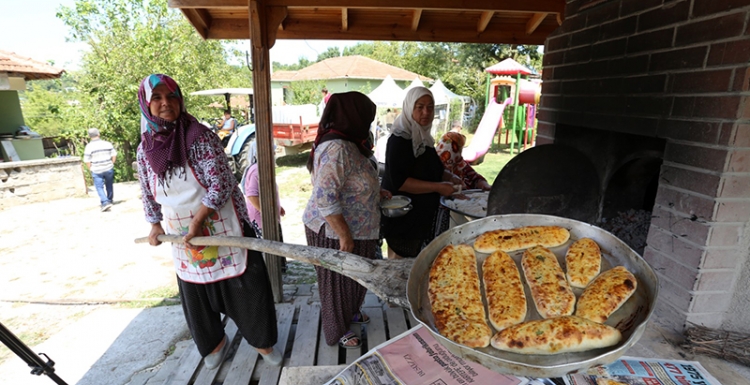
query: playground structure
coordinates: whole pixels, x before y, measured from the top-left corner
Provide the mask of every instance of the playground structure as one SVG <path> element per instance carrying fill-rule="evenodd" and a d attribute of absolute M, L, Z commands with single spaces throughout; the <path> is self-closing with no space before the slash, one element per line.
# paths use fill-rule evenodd
<path fill-rule="evenodd" d="M 522 76 L 529 76 L 534 72 L 510 58 L 485 69 L 487 76 L 487 91 L 488 109 L 491 101 L 512 99 L 512 104 L 505 108 L 501 120 L 497 122 L 498 126 L 502 124 L 506 134 L 506 145 L 510 136 L 510 153 L 513 154 L 515 150 L 515 142 L 519 144 L 519 151 L 534 143 L 536 120 L 536 106 L 539 102 L 541 94 L 541 82 L 522 78 Z M 481 123 L 477 130 L 477 135 L 482 127 Z M 498 127 L 489 128 L 494 132 Z M 500 141 L 500 131 L 498 135 L 498 144 Z M 493 80 L 490 75 L 497 75 Z"/>

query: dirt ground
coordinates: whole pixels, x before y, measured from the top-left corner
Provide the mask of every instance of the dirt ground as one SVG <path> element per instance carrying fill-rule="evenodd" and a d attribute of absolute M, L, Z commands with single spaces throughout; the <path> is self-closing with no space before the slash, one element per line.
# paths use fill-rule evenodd
<path fill-rule="evenodd" d="M 165 245 L 157 247 L 134 243 L 135 238 L 147 236 L 149 227 L 144 219 L 137 182 L 117 183 L 114 188 L 115 206 L 108 212 L 100 212 L 98 197 L 94 189 L 90 189 L 88 195 L 60 200 L 26 205 L 0 211 L 0 231 L 3 235 L 0 244 L 0 280 L 3 284 L 0 293 L 0 321 L 25 343 L 32 347 L 83 316 L 103 306 L 148 306 L 148 302 L 143 300 L 175 297 L 177 290 L 169 247 Z M 296 239 L 305 234 L 292 228 L 301 225 L 301 208 L 294 202 L 287 202 L 287 216 L 282 222 L 286 242 L 304 243 L 304 239 Z M 314 283 L 314 268 L 292 261 L 284 278 L 285 283 Z M 4 346 L 0 345 L 0 363 L 12 353 Z"/>

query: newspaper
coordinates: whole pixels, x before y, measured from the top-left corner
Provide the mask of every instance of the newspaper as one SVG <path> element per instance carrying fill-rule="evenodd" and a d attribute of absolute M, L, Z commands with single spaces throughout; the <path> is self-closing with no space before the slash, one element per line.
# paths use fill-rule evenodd
<path fill-rule="evenodd" d="M 325 385 L 464 385 L 475 384 L 512 385 L 528 385 L 528 379 L 505 375 L 494 372 L 476 363 L 466 361 L 452 354 L 437 341 L 427 329 L 420 325 L 374 348 L 346 368 Z"/>
<path fill-rule="evenodd" d="M 621 384 L 630 385 L 721 385 L 699 362 L 691 361 L 651 359 L 628 357 L 622 357 L 613 363 L 606 366 L 591 368 L 585 373 L 567 375 L 564 379 L 566 385 L 617 385 Z"/>

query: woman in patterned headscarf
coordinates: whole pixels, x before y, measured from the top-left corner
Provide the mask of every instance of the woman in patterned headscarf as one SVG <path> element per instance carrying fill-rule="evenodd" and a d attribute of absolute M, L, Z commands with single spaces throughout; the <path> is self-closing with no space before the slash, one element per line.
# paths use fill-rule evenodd
<path fill-rule="evenodd" d="M 372 260 L 376 257 L 380 220 L 379 202 L 381 197 L 390 198 L 390 192 L 380 191 L 376 169 L 369 160 L 372 153 L 370 138 L 370 125 L 375 117 L 376 107 L 368 97 L 358 91 L 331 95 L 322 114 L 317 134 L 308 164 L 312 179 L 312 193 L 304 212 L 303 219 L 308 245 L 350 252 Z M 337 343 L 344 348 L 358 348 L 362 342 L 350 329 L 351 323 L 368 323 L 370 318 L 360 311 L 367 290 L 354 280 L 316 265 L 320 297 L 322 326 L 327 344 L 332 345 Z"/>
<path fill-rule="evenodd" d="M 190 332 L 209 370 L 218 367 L 222 362 L 230 346 L 222 323 L 221 312 L 234 320 L 245 339 L 263 355 L 264 359 L 273 364 L 280 364 L 282 357 L 273 347 L 277 340 L 276 318 L 271 289 L 263 259 L 259 252 L 230 247 L 195 247 L 188 242 L 195 236 L 256 236 L 250 227 L 244 200 L 228 164 L 218 136 L 205 128 L 185 110 L 183 96 L 177 83 L 165 74 L 148 75 L 142 82 L 137 96 L 141 111 L 141 142 L 137 150 L 138 171 L 146 220 L 152 224 L 148 242 L 155 247 L 161 243 L 157 238 L 161 234 L 182 234 L 184 244 L 172 244 L 172 252 L 182 306 Z"/>
<path fill-rule="evenodd" d="M 454 193 L 453 183 L 446 181 L 447 174 L 434 147 L 434 140 L 430 133 L 434 114 L 434 100 L 431 92 L 426 87 L 415 87 L 408 92 L 403 103 L 403 111 L 394 121 L 392 134 L 387 141 L 385 171 L 381 185 L 395 195 L 404 195 L 410 198 L 413 207 L 406 215 L 394 218 L 383 217 L 383 234 L 388 245 L 388 258 L 416 257 L 422 249 L 438 234 L 447 229 L 447 225 L 443 227 L 437 220 L 440 196 L 448 196 Z"/>
<path fill-rule="evenodd" d="M 447 170 L 460 179 L 462 184 L 462 189 L 481 189 L 485 191 L 490 191 L 491 187 L 487 180 L 473 169 L 462 157 L 462 150 L 465 144 L 466 137 L 458 132 L 451 131 L 443 135 L 436 148 L 437 153 Z"/>

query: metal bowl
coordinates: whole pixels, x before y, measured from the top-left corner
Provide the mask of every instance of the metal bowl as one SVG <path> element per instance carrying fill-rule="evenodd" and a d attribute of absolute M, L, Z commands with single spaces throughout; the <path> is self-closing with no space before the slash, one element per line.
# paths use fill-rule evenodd
<path fill-rule="evenodd" d="M 395 195 L 390 199 L 381 201 L 380 205 L 381 209 L 383 215 L 387 217 L 399 217 L 405 215 L 412 209 L 411 200 L 410 198 L 402 195 Z"/>
<path fill-rule="evenodd" d="M 427 327 L 439 342 L 454 354 L 464 359 L 476 362 L 494 371 L 519 376 L 542 377 L 560 377 L 568 373 L 582 371 L 597 365 L 606 365 L 616 360 L 641 337 L 654 310 L 659 288 L 657 276 L 648 263 L 622 241 L 607 231 L 580 221 L 547 215 L 533 214 L 509 214 L 492 216 L 472 221 L 450 229 L 433 240 L 417 257 L 412 267 L 407 286 L 407 295 L 413 317 Z M 551 355 L 526 355 L 497 350 L 491 347 L 481 348 L 470 348 L 456 343 L 440 335 L 436 329 L 427 292 L 429 272 L 433 262 L 440 250 L 448 244 L 472 244 L 479 235 L 490 230 L 511 228 L 532 225 L 548 226 L 553 225 L 566 227 L 572 236 L 566 244 L 550 249 L 564 265 L 565 253 L 572 242 L 584 237 L 594 239 L 602 250 L 602 272 L 620 264 L 624 266 L 637 277 L 638 283 L 636 292 L 623 306 L 609 317 L 605 324 L 618 328 L 624 337 L 616 346 L 582 352 Z M 528 306 L 526 321 L 541 318 L 535 308 L 528 287 L 524 284 Z M 523 251 L 509 253 L 520 270 L 520 259 Z M 481 263 L 489 254 L 476 253 L 481 277 Z M 578 298 L 583 290 L 574 288 L 574 292 Z"/>

